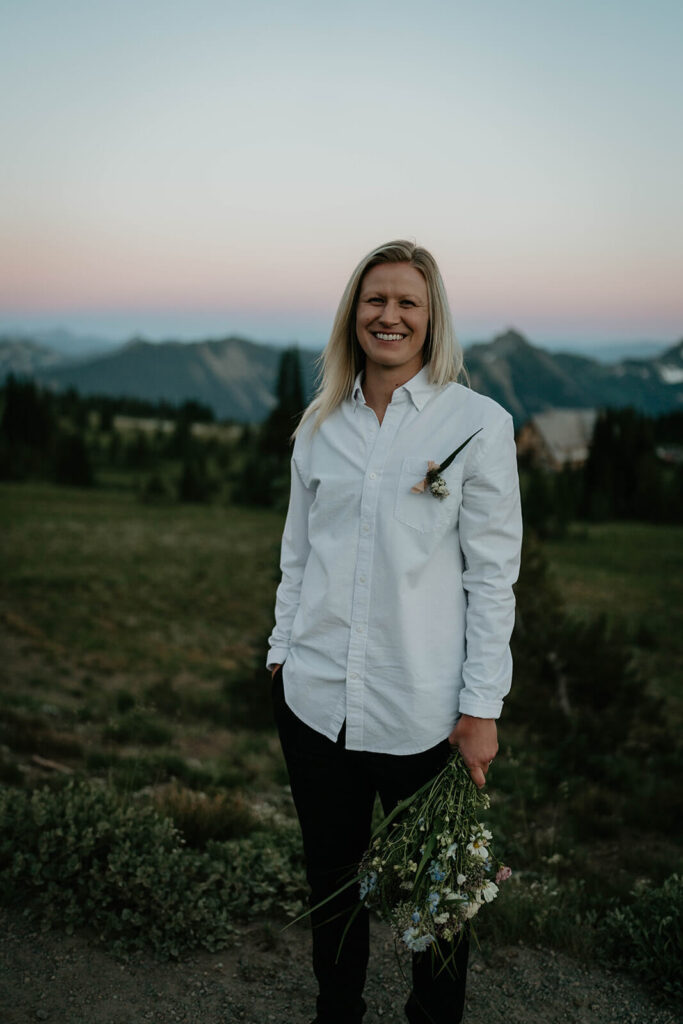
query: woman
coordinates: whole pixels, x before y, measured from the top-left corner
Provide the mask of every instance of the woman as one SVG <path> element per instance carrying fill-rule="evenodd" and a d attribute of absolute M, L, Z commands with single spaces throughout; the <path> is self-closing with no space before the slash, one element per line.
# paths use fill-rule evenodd
<path fill-rule="evenodd" d="M 292 462 L 290 505 L 283 534 L 280 582 L 267 664 L 272 672 L 275 713 L 303 838 L 312 906 L 331 895 L 353 874 L 368 843 L 373 805 L 378 792 L 386 812 L 440 771 L 453 748 L 459 748 L 479 788 L 497 751 L 496 722 L 511 681 L 510 637 L 521 540 L 521 520 L 512 419 L 499 405 L 455 382 L 462 367 L 442 278 L 431 254 L 407 241 L 396 241 L 375 249 L 358 264 L 344 292 L 324 355 L 322 384 L 297 429 Z M 368 913 L 358 914 L 339 945 L 358 894 L 350 888 L 313 914 L 313 965 L 319 988 L 315 1024 L 358 1024 L 366 1008 L 362 996 L 368 956 Z M 468 942 L 464 937 L 457 949 L 454 971 L 438 971 L 439 959 L 428 952 L 413 957 L 413 987 L 405 1012 L 411 1024 L 455 1024 L 462 1019 Z M 440 465 L 459 449 L 434 483 L 427 476 L 430 462 Z"/>

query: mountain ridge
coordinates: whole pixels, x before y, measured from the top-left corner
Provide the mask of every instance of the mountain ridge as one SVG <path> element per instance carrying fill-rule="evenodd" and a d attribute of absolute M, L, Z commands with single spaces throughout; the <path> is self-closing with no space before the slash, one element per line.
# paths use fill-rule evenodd
<path fill-rule="evenodd" d="M 262 421 L 273 406 L 275 385 L 282 347 L 255 342 L 236 335 L 196 341 L 151 341 L 137 336 L 115 348 L 80 357 L 61 357 L 52 350 L 23 336 L 15 340 L 0 336 L 0 378 L 11 372 L 32 377 L 42 385 L 59 390 L 73 386 L 82 394 L 104 394 L 177 402 L 194 399 L 212 407 L 219 418 L 248 422 Z M 683 407 L 683 338 L 654 358 L 624 359 L 611 365 L 581 354 L 553 352 L 531 343 L 519 330 L 509 328 L 488 342 L 475 343 L 464 351 L 471 387 L 495 399 L 512 414 L 517 426 L 536 413 L 553 408 L 580 408 L 630 405 L 652 415 Z M 299 348 L 306 395 L 313 394 L 318 352 Z"/>

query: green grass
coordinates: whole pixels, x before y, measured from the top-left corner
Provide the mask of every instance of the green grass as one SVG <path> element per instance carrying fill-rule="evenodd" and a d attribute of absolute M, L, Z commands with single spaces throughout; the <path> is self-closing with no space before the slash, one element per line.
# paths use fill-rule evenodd
<path fill-rule="evenodd" d="M 66 650 L 77 660 L 116 672 L 134 668 L 142 677 L 154 671 L 173 675 L 188 668 L 201 677 L 228 672 L 251 658 L 270 625 L 281 517 L 268 511 L 210 506 L 146 506 L 138 503 L 132 494 L 55 488 L 45 484 L 0 486 L 0 526 L 3 564 L 2 601 L 17 627 L 56 651 Z"/>
<path fill-rule="evenodd" d="M 132 473 L 103 489 L 77 490 L 36 483 L 0 485 L 0 646 L 0 783 L 30 787 L 48 780 L 58 793 L 64 770 L 108 781 L 107 791 L 129 794 L 148 788 L 166 794 L 166 811 L 204 835 L 215 826 L 241 828 L 235 809 L 263 801 L 287 818 L 293 814 L 282 756 L 269 714 L 268 677 L 263 668 L 266 637 L 271 627 L 282 515 L 271 511 L 221 505 L 142 504 L 137 498 Z M 601 778 L 575 778 L 550 785 L 542 738 L 530 745 L 526 718 L 516 715 L 513 695 L 501 728 L 501 756 L 492 770 L 490 819 L 504 857 L 513 865 L 517 882 L 484 930 L 501 941 L 538 941 L 591 953 L 581 922 L 604 915 L 612 905 L 627 904 L 631 890 L 644 879 L 656 886 L 682 866 L 675 831 L 652 828 L 652 805 L 645 799 L 642 816 L 621 821 L 618 800 Z M 667 698 L 670 722 L 683 724 L 683 528 L 618 523 L 574 528 L 567 539 L 543 545 L 568 613 L 587 620 L 604 613 L 627 642 L 647 687 Z M 519 661 L 515 693 L 524 693 L 524 673 Z M 667 773 L 673 786 L 677 769 L 672 753 Z M 36 763 L 36 756 L 59 763 L 55 768 Z M 633 757 L 650 756 L 641 743 Z M 629 770 L 631 753 L 618 754 Z"/>
<path fill-rule="evenodd" d="M 585 619 L 604 614 L 616 629 L 623 632 L 631 641 L 636 662 L 656 694 L 665 697 L 683 725 L 683 527 L 620 522 L 586 526 L 576 526 L 566 539 L 544 543 L 544 548 L 569 613 Z"/>
<path fill-rule="evenodd" d="M 0 589 L 0 627 L 8 650 L 0 665 L 0 740 L 30 764 L 32 754 L 64 761 L 73 768 L 110 762 L 109 777 L 119 780 L 163 781 L 175 773 L 166 767 L 181 758 L 190 764 L 183 777 L 205 779 L 207 772 L 218 783 L 243 779 L 254 785 L 282 780 L 281 758 L 273 735 L 266 743 L 247 728 L 268 726 L 268 676 L 264 669 L 265 641 L 271 627 L 282 516 L 265 510 L 207 505 L 148 506 L 138 502 L 133 491 L 79 490 L 32 483 L 0 486 L 0 555 L 4 569 Z"/>

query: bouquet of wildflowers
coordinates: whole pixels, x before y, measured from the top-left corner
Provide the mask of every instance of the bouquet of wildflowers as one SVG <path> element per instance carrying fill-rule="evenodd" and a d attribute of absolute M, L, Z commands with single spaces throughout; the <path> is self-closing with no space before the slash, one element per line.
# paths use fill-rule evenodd
<path fill-rule="evenodd" d="M 361 863 L 358 877 L 361 904 L 376 911 L 391 923 L 395 936 L 414 952 L 427 950 L 437 938 L 457 944 L 464 923 L 478 913 L 480 907 L 496 898 L 501 883 L 511 876 L 511 869 L 496 861 L 491 846 L 492 834 L 479 819 L 481 811 L 489 808 L 489 798 L 477 789 L 460 754 L 456 752 L 438 776 L 407 800 L 400 803 L 379 827 Z"/>

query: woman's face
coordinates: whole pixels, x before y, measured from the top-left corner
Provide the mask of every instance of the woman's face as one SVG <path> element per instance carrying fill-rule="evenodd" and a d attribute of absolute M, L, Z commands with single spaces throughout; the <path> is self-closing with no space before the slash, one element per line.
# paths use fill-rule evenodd
<path fill-rule="evenodd" d="M 367 358 L 366 368 L 374 363 L 377 367 L 399 369 L 406 381 L 422 368 L 422 352 L 429 325 L 429 305 L 426 281 L 420 271 L 407 263 L 382 263 L 371 268 L 365 275 L 361 284 L 356 313 L 356 330 L 358 341 Z"/>

